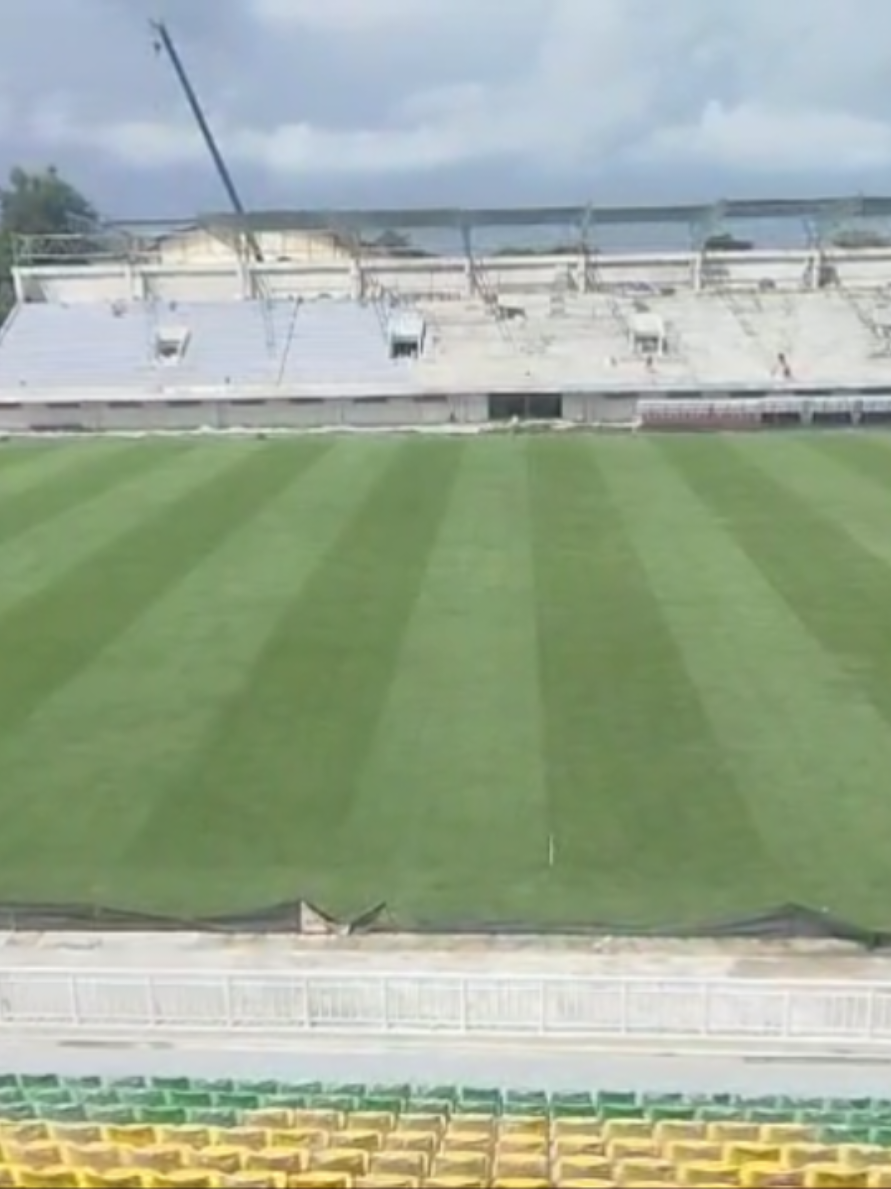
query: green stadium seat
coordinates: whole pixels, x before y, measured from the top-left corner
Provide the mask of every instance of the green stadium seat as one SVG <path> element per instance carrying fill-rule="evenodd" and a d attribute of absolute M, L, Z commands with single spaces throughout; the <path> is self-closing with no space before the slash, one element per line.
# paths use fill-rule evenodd
<path fill-rule="evenodd" d="M 599 1091 L 596 1096 L 598 1106 L 611 1108 L 615 1107 L 622 1108 L 628 1108 L 638 1106 L 638 1097 L 636 1092 Z"/>
<path fill-rule="evenodd" d="M 141 1075 L 129 1075 L 125 1077 L 110 1079 L 106 1079 L 106 1084 L 113 1089 L 132 1088 L 140 1088 L 144 1089 L 149 1088 L 151 1079 Z"/>
<path fill-rule="evenodd" d="M 356 1110 L 360 1101 L 359 1097 L 327 1094 L 309 1095 L 307 1099 L 307 1105 L 309 1109 L 320 1111 L 346 1112 Z"/>
<path fill-rule="evenodd" d="M 24 1121 L 34 1119 L 38 1117 L 33 1103 L 23 1097 L 16 1099 L 8 1099 L 0 1105 L 0 1119 L 7 1121 Z"/>
<path fill-rule="evenodd" d="M 45 1110 L 73 1104 L 73 1097 L 69 1089 L 58 1087 L 56 1088 L 35 1088 L 25 1091 L 25 1097 L 34 1104 L 36 1110 L 42 1118 Z"/>
<path fill-rule="evenodd" d="M 280 1091 L 262 1096 L 262 1105 L 264 1109 L 287 1110 L 296 1110 L 305 1109 L 311 1096 L 295 1090 L 293 1091 Z"/>
<path fill-rule="evenodd" d="M 18 1075 L 14 1074 L 0 1074 L 0 1091 L 9 1089 L 13 1090 L 17 1090 L 19 1085 Z"/>
<path fill-rule="evenodd" d="M 413 1113 L 424 1114 L 434 1114 L 448 1116 L 452 1114 L 455 1109 L 455 1103 L 452 1097 L 419 1097 L 411 1097 L 407 1110 Z"/>
<path fill-rule="evenodd" d="M 500 1090 L 491 1088 L 481 1089 L 468 1087 L 461 1090 L 455 1107 L 458 1111 L 470 1113 L 485 1112 L 500 1113 L 502 1109 L 502 1094 Z"/>
<path fill-rule="evenodd" d="M 869 1142 L 884 1147 L 891 1147 L 891 1126 L 886 1126 L 871 1128 L 869 1134 Z"/>
<path fill-rule="evenodd" d="M 596 1110 L 596 1102 L 590 1093 L 554 1092 L 550 1098 L 551 1109 L 556 1115 L 569 1116 L 575 1115 L 584 1116 Z"/>
<path fill-rule="evenodd" d="M 73 1124 L 87 1121 L 86 1111 L 83 1103 L 77 1102 L 68 1104 L 62 1104 L 50 1107 L 42 1106 L 40 1110 L 40 1117 L 47 1121 L 62 1124 Z"/>
<path fill-rule="evenodd" d="M 215 1099 L 218 1095 L 214 1092 L 192 1088 L 185 1090 L 178 1090 L 170 1091 L 166 1095 L 171 1105 L 186 1109 L 208 1109 L 216 1105 Z"/>
<path fill-rule="evenodd" d="M 200 1092 L 208 1094 L 232 1092 L 239 1084 L 235 1080 L 226 1078 L 218 1079 L 193 1079 L 191 1085 L 192 1092 Z M 277 1083 L 271 1083 L 275 1090 L 277 1087 Z M 249 1085 L 248 1082 L 243 1085 Z"/>
<path fill-rule="evenodd" d="M 136 1115 L 133 1108 L 119 1103 L 114 1104 L 87 1102 L 84 1104 L 87 1121 L 102 1125 L 129 1125 L 136 1122 Z"/>
<path fill-rule="evenodd" d="M 57 1088 L 59 1084 L 59 1079 L 58 1075 L 52 1074 L 21 1074 L 18 1079 L 20 1088 L 24 1090 Z"/>
<path fill-rule="evenodd" d="M 182 1106 L 157 1104 L 142 1106 L 137 1110 L 136 1115 L 138 1123 L 160 1126 L 177 1126 L 186 1123 L 190 1117 L 188 1113 Z"/>
<path fill-rule="evenodd" d="M 187 1077 L 167 1077 L 157 1076 L 151 1078 L 149 1084 L 152 1089 L 159 1091 L 187 1091 L 191 1089 L 191 1079 Z"/>
<path fill-rule="evenodd" d="M 530 1116 L 548 1112 L 550 1106 L 549 1097 L 546 1093 L 539 1091 L 507 1091 L 502 1098 L 502 1107 L 506 1113 L 522 1115 L 526 1114 Z"/>
<path fill-rule="evenodd" d="M 321 1094 L 337 1098 L 344 1098 L 359 1099 L 365 1096 L 368 1091 L 368 1086 L 364 1083 L 356 1083 L 329 1083 L 325 1084 L 320 1092 Z"/>
<path fill-rule="evenodd" d="M 671 1102 L 643 1104 L 641 1108 L 646 1118 L 654 1122 L 665 1121 L 690 1121 L 696 1117 L 696 1108 L 691 1105 L 681 1102 Z"/>
<path fill-rule="evenodd" d="M 167 1106 L 170 1098 L 165 1091 L 151 1088 L 122 1086 L 117 1088 L 118 1100 L 121 1104 L 129 1106 L 136 1110 L 149 1109 L 160 1106 Z"/>
<path fill-rule="evenodd" d="M 229 1128 L 237 1126 L 240 1121 L 238 1114 L 234 1111 L 210 1108 L 212 1109 L 199 1109 L 186 1111 L 184 1121 L 191 1125 L 212 1128 Z"/>
<path fill-rule="evenodd" d="M 361 1100 L 359 1109 L 366 1112 L 379 1113 L 398 1114 L 408 1109 L 411 1100 L 401 1095 L 386 1095 L 382 1093 L 367 1096 Z"/>
<path fill-rule="evenodd" d="M 616 1100 L 615 1102 L 599 1102 L 598 1107 L 598 1115 L 602 1120 L 619 1119 L 644 1119 L 646 1115 L 646 1108 L 636 1103 L 624 1104 Z"/>
<path fill-rule="evenodd" d="M 83 1088 L 79 1096 L 81 1103 L 89 1107 L 120 1106 L 121 1100 L 118 1091 L 108 1086 L 102 1087 L 88 1087 Z"/>
<path fill-rule="evenodd" d="M 212 1106 L 216 1108 L 238 1112 L 252 1111 L 260 1108 L 265 1101 L 262 1096 L 248 1092 L 215 1093 L 212 1097 Z"/>
<path fill-rule="evenodd" d="M 98 1076 L 68 1077 L 64 1076 L 60 1078 L 60 1085 L 68 1089 L 75 1096 L 79 1099 L 85 1091 L 90 1090 L 101 1089 L 104 1083 L 102 1078 Z"/>
<path fill-rule="evenodd" d="M 460 1098 L 460 1092 L 457 1086 L 443 1085 L 424 1085 L 412 1089 L 410 1096 L 412 1103 L 418 1100 L 434 1100 L 447 1101 L 456 1105 Z"/>

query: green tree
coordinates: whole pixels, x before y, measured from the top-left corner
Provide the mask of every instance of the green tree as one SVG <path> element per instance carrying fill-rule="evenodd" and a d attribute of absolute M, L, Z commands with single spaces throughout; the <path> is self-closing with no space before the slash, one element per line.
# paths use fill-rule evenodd
<path fill-rule="evenodd" d="M 85 244 L 98 221 L 97 212 L 87 198 L 52 165 L 42 170 L 31 172 L 19 167 L 11 169 L 7 186 L 0 188 L 0 320 L 6 317 L 14 301 L 12 270 L 14 259 L 14 244 L 16 236 L 40 236 L 71 235 L 72 255 L 76 255 L 78 242 L 82 236 Z"/>

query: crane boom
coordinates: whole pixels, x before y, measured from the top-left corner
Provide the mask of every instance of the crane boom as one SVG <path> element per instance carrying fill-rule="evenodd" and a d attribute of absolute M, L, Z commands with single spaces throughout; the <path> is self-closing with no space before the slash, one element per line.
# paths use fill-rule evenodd
<path fill-rule="evenodd" d="M 151 21 L 150 26 L 156 39 L 155 46 L 157 52 L 164 51 L 169 59 L 217 173 L 236 215 L 245 221 L 245 233 L 248 245 L 255 260 L 262 263 L 263 258 L 256 237 L 246 228 L 246 213 L 233 179 L 220 150 L 175 44 L 165 24 L 160 21 Z"/>

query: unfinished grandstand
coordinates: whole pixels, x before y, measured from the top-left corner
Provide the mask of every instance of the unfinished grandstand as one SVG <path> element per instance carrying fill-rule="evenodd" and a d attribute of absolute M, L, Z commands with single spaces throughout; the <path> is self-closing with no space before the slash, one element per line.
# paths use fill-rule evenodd
<path fill-rule="evenodd" d="M 876 226 L 891 213 L 891 197 L 856 201 L 743 201 L 718 206 L 255 213 L 204 217 L 188 224 L 110 225 L 89 235 L 23 237 L 16 243 L 15 307 L 0 335 L 0 430 L 7 432 L 471 426 L 530 420 L 570 425 L 690 425 L 882 421 L 891 416 L 891 252 Z"/>

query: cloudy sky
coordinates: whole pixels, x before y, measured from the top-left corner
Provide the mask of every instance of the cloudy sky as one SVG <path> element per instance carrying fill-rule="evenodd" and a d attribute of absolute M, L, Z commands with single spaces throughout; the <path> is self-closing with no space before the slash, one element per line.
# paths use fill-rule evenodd
<path fill-rule="evenodd" d="M 110 216 L 169 215 L 226 206 L 168 64 L 154 54 L 146 22 L 151 15 L 167 20 L 250 206 L 706 199 L 726 195 L 880 192 L 891 189 L 891 4 L 886 0 L 0 0 L 0 168 L 55 162 Z"/>

